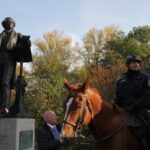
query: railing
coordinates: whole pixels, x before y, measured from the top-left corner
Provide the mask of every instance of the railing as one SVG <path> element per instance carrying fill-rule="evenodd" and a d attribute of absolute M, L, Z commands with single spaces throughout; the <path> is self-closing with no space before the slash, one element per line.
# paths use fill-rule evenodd
<path fill-rule="evenodd" d="M 96 149 L 95 146 L 95 141 L 93 137 L 94 136 L 87 136 L 89 137 L 81 138 L 78 137 L 73 139 L 72 138 L 71 142 L 68 147 L 67 150 L 95 150 Z"/>

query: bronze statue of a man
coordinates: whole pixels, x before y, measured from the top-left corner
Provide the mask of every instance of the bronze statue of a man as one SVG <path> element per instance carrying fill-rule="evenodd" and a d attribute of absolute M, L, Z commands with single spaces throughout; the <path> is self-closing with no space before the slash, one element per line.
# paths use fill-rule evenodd
<path fill-rule="evenodd" d="M 16 24 L 13 18 L 9 17 L 7 17 L 2 21 L 2 25 L 4 29 L 0 34 L 0 112 L 3 113 L 9 113 L 9 106 L 8 106 L 10 98 L 11 92 L 12 87 L 13 89 L 15 79 L 16 67 L 16 62 L 15 58 L 14 49 L 16 45 L 21 39 L 23 35 L 21 33 L 17 33 L 14 29 L 14 28 Z"/>

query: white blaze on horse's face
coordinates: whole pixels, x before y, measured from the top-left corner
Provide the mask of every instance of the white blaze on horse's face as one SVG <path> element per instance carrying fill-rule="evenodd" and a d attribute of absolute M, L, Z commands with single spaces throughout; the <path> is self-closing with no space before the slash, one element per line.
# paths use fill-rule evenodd
<path fill-rule="evenodd" d="M 73 100 L 73 97 L 71 97 L 68 101 L 66 105 L 66 111 L 64 119 L 65 121 L 67 119 L 67 115 L 70 107 Z"/>
<path fill-rule="evenodd" d="M 73 99 L 73 97 L 71 97 L 66 104 L 66 110 L 64 118 L 65 122 L 67 120 L 67 116 L 69 111 L 70 106 L 71 106 Z M 65 135 L 64 126 L 66 124 L 63 123 L 61 134 L 61 138 L 62 137 Z"/>

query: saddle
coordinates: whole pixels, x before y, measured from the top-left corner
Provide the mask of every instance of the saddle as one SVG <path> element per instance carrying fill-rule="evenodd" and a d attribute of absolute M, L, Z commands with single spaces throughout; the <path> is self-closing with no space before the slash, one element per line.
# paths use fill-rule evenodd
<path fill-rule="evenodd" d="M 145 114 L 145 110 L 143 111 L 141 111 L 137 113 L 132 113 L 128 114 L 128 122 L 127 120 L 128 125 L 131 129 L 137 138 L 140 139 L 147 136 L 147 132 L 150 132 L 150 126 L 148 122 L 147 118 Z"/>

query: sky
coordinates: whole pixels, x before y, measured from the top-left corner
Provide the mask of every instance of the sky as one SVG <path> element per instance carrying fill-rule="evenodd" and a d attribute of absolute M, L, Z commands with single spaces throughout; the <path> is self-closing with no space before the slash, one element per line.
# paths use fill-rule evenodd
<path fill-rule="evenodd" d="M 16 22 L 15 30 L 25 35 L 30 35 L 32 41 L 33 41 L 42 37 L 44 33 L 49 32 L 55 29 L 62 31 L 64 35 L 71 36 L 75 41 L 80 42 L 84 36 L 91 28 L 95 27 L 99 29 L 102 29 L 107 26 L 114 25 L 119 27 L 123 32 L 127 33 L 132 30 L 133 27 L 138 26 L 150 25 L 150 1 L 148 0 L 2 0 L 0 3 L 0 21 L 9 16 L 13 18 Z M 4 29 L 0 26 L 0 32 Z"/>

